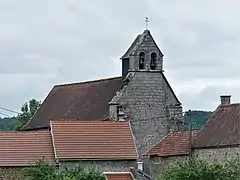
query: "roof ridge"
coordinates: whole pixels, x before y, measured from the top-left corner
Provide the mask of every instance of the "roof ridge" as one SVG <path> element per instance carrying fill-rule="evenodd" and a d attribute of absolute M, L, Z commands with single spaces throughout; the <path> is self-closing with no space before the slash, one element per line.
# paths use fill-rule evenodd
<path fill-rule="evenodd" d="M 0 132 L 0 134 L 12 134 L 10 133 L 15 134 L 21 134 L 19 133 L 24 134 L 30 133 L 29 134 L 31 133 L 33 134 L 36 133 L 40 133 L 38 134 L 43 133 L 49 132 L 49 130 L 43 130 L 41 131 L 7 131 L 3 132 L 5 131 Z"/>
<path fill-rule="evenodd" d="M 76 120 L 71 120 L 57 121 L 51 120 L 51 122 L 56 123 L 69 123 L 67 124 L 76 123 L 80 123 L 78 124 L 85 123 L 128 123 L 128 121 L 120 121 L 106 120 L 91 120 L 93 121 L 89 120 L 85 120 L 87 121 L 81 120 L 82 121 Z"/>
<path fill-rule="evenodd" d="M 93 80 L 89 80 L 81 82 L 77 82 L 69 83 L 62 84 L 54 85 L 54 87 L 69 86 L 83 84 L 93 83 L 97 82 L 106 81 L 117 79 L 122 78 L 122 76 L 117 76 L 115 77 L 111 77 L 99 79 Z"/>

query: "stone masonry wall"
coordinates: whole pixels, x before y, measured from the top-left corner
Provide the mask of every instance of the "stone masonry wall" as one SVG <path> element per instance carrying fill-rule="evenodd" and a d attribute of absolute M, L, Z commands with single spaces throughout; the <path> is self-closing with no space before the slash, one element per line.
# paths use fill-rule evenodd
<path fill-rule="evenodd" d="M 133 68 L 131 69 L 138 70 L 139 70 L 139 54 L 142 52 L 146 53 L 145 54 L 145 62 L 144 60 L 145 71 L 148 71 L 152 69 L 150 69 L 151 55 L 152 53 L 156 53 L 157 54 L 156 63 L 156 71 L 162 71 L 163 67 L 163 56 L 154 42 L 148 31 L 144 31 L 143 35 L 141 37 L 142 41 L 140 40 L 141 43 L 140 43 L 138 48 L 136 52 L 130 58 L 131 64 L 134 64 L 130 66 Z"/>
<path fill-rule="evenodd" d="M 194 158 L 197 158 L 206 161 L 210 163 L 216 162 L 220 162 L 231 159 L 231 158 L 235 156 L 239 156 L 240 154 L 240 147 L 226 147 L 224 148 L 220 148 L 202 149 L 195 149 L 194 152 Z"/>
<path fill-rule="evenodd" d="M 165 172 L 170 168 L 176 166 L 178 162 L 179 163 L 185 161 L 188 159 L 188 156 L 173 156 L 169 157 L 164 157 L 166 158 L 158 157 L 154 157 L 149 159 L 150 163 L 151 161 L 150 168 L 150 175 L 156 179 L 157 177 Z"/>
<path fill-rule="evenodd" d="M 172 106 L 178 103 L 172 92 L 171 93 L 170 88 L 164 78 L 162 73 L 158 72 L 134 72 L 127 76 L 130 80 L 125 80 L 126 83 L 113 99 L 111 102 L 113 104 L 118 104 L 122 106 L 126 115 L 126 119 L 131 121 L 132 130 L 135 138 L 137 147 L 139 154 L 145 153 L 149 149 L 154 145 L 164 136 L 169 132 L 173 123 L 169 121 L 170 114 L 169 113 L 168 106 Z M 173 110 L 177 113 L 182 110 L 180 105 L 179 107 L 178 107 Z M 110 117 L 115 117 L 113 111 L 111 111 Z M 171 114 L 174 114 L 172 110 Z"/>
<path fill-rule="evenodd" d="M 124 172 L 129 171 L 131 167 L 135 167 L 135 169 L 137 164 L 136 160 L 111 160 L 106 161 L 102 160 L 93 160 L 89 161 L 85 160 L 84 161 L 60 162 L 60 168 L 62 168 L 66 167 L 71 168 L 80 165 L 82 165 L 86 167 L 91 167 L 98 168 L 100 171 L 105 172 Z"/>

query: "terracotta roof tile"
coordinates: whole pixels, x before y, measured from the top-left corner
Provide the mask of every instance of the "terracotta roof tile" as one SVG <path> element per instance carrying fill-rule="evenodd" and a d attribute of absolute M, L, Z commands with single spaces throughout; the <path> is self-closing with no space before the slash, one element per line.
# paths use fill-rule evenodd
<path fill-rule="evenodd" d="M 111 78 L 92 81 L 62 85 L 54 86 L 44 101 L 42 105 L 31 120 L 25 125 L 23 129 L 33 129 L 44 128 L 49 127 L 50 120 L 65 120 L 69 119 L 76 120 L 97 120 L 104 119 L 108 117 L 108 104 L 116 93 L 121 84 L 122 78 L 120 77 L 114 77 L 116 78 Z"/>
<path fill-rule="evenodd" d="M 231 104 L 229 105 L 220 105 L 215 111 L 206 123 L 202 129 L 199 133 L 194 143 L 194 148 L 215 147 L 233 145 L 240 144 L 240 130 L 239 132 L 240 126 L 240 104 Z"/>
<path fill-rule="evenodd" d="M 35 161 L 42 158 L 44 155 L 45 159 L 51 163 L 55 162 L 54 161 L 54 157 L 52 144 L 50 132 L 48 131 L 40 131 L 36 132 L 1 132 L 0 135 L 0 166 L 3 167 L 7 167 L 12 166 L 10 167 L 26 166 Z"/>
<path fill-rule="evenodd" d="M 138 155 L 137 154 L 129 122 L 102 121 L 78 121 L 73 122 L 69 121 L 63 122 L 51 121 L 52 125 L 52 129 L 54 140 L 57 158 L 62 159 L 136 159 Z"/>
<path fill-rule="evenodd" d="M 127 172 L 122 172 L 124 173 L 120 172 L 118 172 L 114 173 L 116 172 L 112 172 L 110 173 L 104 173 L 107 178 L 107 180 L 134 180 L 134 178 L 132 174 L 133 173 Z"/>
<path fill-rule="evenodd" d="M 146 153 L 143 155 L 152 156 L 165 157 L 172 156 L 183 155 L 187 155 L 188 153 L 189 135 L 189 131 L 184 131 L 182 132 L 172 132 L 170 133 L 161 140 L 152 148 Z M 199 131 L 193 131 L 192 134 L 192 138 L 195 139 L 198 132 Z"/>

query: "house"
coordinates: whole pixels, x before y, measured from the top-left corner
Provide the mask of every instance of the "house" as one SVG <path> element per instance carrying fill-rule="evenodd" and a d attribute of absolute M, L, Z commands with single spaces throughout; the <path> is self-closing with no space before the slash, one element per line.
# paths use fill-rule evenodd
<path fill-rule="evenodd" d="M 149 175 L 150 173 L 153 177 L 157 177 L 160 173 L 162 173 L 177 164 L 175 163 L 182 162 L 188 160 L 189 154 L 189 135 L 190 135 L 189 131 L 180 131 L 178 132 L 172 132 L 167 135 L 162 139 L 154 146 L 144 154 L 145 158 L 146 156 L 145 163 L 147 163 L 149 167 Z M 198 131 L 196 130 L 192 132 L 192 136 L 193 140 L 195 139 L 198 133 Z"/>
<path fill-rule="evenodd" d="M 30 121 L 23 127 L 23 130 L 30 131 L 37 130 L 48 129 L 50 125 L 50 121 L 65 121 L 69 120 L 76 121 L 94 121 L 99 120 L 126 121 L 130 121 L 132 130 L 136 143 L 137 150 L 140 156 L 159 141 L 162 138 L 171 131 L 178 130 L 182 128 L 182 108 L 181 103 L 178 99 L 166 78 L 164 74 L 163 65 L 163 54 L 157 45 L 149 30 L 145 30 L 143 33 L 138 35 L 126 52 L 121 58 L 122 64 L 122 76 L 91 81 L 59 85 L 54 86 L 43 102 L 41 106 Z"/>
<path fill-rule="evenodd" d="M 230 159 L 234 157 L 239 157 L 240 147 L 240 103 L 236 103 L 232 104 L 230 95 L 222 95 L 221 98 L 221 102 L 212 115 L 208 120 L 201 130 L 196 131 L 192 131 L 192 146 L 191 151 L 193 160 L 199 159 L 206 161 L 210 163 L 217 162 L 223 162 Z M 165 172 L 169 167 L 173 167 L 176 163 L 180 162 L 187 161 L 189 157 L 189 141 L 190 143 L 189 135 L 190 135 L 189 131 L 180 131 L 178 132 L 171 132 L 168 134 L 145 153 L 144 152 L 145 160 L 145 164 L 148 164 L 147 172 L 154 177 L 161 173 Z"/>
<path fill-rule="evenodd" d="M 87 167 L 94 167 L 106 172 L 130 172 L 130 168 L 136 168 L 137 164 L 138 155 L 129 121 L 118 122 L 114 121 L 50 121 L 50 130 L 18 132 L 4 132 L 0 133 L 0 165 L 1 175 L 6 178 L 17 174 L 20 169 L 32 165 L 36 160 L 44 158 L 50 163 L 57 166 L 61 169 L 72 166 L 83 165 Z"/>
<path fill-rule="evenodd" d="M 39 159 L 45 158 L 45 160 L 51 164 L 55 164 L 52 141 L 50 133 L 47 129 L 43 131 L 25 132 L 0 132 L 0 179 L 9 179 L 11 180 L 18 176 L 18 171 L 21 169 L 29 166 Z"/>
<path fill-rule="evenodd" d="M 235 156 L 239 156 L 240 134 L 240 103 L 231 103 L 231 95 L 222 95 L 221 98 L 221 102 L 220 104 L 206 123 L 197 136 L 194 142 L 193 146 L 194 152 L 194 156 L 206 161 L 211 162 L 216 162 L 216 161 L 220 162 Z"/>

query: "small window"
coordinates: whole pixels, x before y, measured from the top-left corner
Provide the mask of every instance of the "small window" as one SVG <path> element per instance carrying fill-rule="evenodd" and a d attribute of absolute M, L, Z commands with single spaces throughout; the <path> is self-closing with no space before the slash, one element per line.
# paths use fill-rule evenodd
<path fill-rule="evenodd" d="M 139 69 L 144 69 L 145 53 L 143 52 L 142 51 L 139 55 Z"/>
<path fill-rule="evenodd" d="M 150 68 L 151 70 L 155 70 L 156 68 L 156 60 L 157 56 L 156 53 L 152 53 L 151 55 L 151 59 Z"/>

